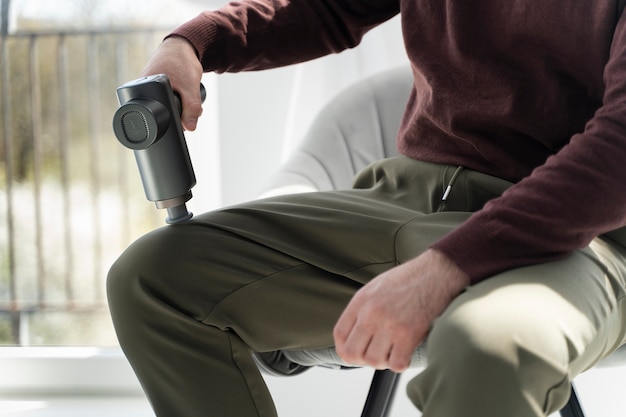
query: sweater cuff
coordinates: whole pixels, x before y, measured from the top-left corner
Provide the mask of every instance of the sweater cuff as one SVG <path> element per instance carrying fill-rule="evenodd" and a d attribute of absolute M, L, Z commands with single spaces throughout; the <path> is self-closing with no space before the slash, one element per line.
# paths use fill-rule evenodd
<path fill-rule="evenodd" d="M 217 25 L 205 12 L 178 27 L 165 37 L 165 39 L 172 36 L 179 36 L 185 38 L 193 46 L 205 72 L 213 71 L 219 69 L 223 61 L 223 51 L 220 49 L 223 44 Z"/>
<path fill-rule="evenodd" d="M 495 231 L 493 225 L 485 224 L 471 219 L 430 246 L 430 247 L 443 253 L 468 275 L 472 284 L 477 283 L 494 275 L 512 269 L 556 260 L 562 258 L 567 254 L 557 252 L 551 253 L 543 253 L 533 250 L 529 244 L 522 244 L 504 233 Z"/>
<path fill-rule="evenodd" d="M 499 262 L 496 256 L 484 241 L 472 239 L 472 236 L 457 229 L 444 237 L 430 246 L 431 249 L 437 250 L 443 253 L 468 275 L 472 284 L 479 282 L 496 273 L 503 269 L 502 265 L 496 266 Z M 463 225 L 459 228 L 463 229 Z"/>

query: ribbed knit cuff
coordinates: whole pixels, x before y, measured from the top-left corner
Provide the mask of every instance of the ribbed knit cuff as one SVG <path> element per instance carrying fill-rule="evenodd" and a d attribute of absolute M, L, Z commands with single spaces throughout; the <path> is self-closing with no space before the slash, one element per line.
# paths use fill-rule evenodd
<path fill-rule="evenodd" d="M 521 242 L 505 232 L 498 232 L 492 223 L 486 220 L 482 219 L 470 218 L 467 222 L 434 243 L 431 248 L 442 252 L 470 277 L 471 284 L 475 284 L 496 274 L 512 269 L 556 260 L 565 257 L 567 253 L 557 251 L 551 252 L 537 245 Z"/>
<path fill-rule="evenodd" d="M 223 46 L 217 25 L 208 13 L 204 12 L 195 18 L 183 24 L 166 36 L 166 38 L 173 36 L 180 36 L 188 40 L 196 50 L 196 52 L 205 72 L 219 70 L 223 64 Z"/>
<path fill-rule="evenodd" d="M 471 227 L 467 228 L 461 226 L 460 229 L 471 229 L 469 230 L 456 230 L 450 233 L 432 245 L 430 247 L 443 253 L 468 275 L 472 284 L 479 282 L 488 277 L 506 268 L 506 261 L 503 266 L 501 261 L 497 256 L 489 243 L 484 240 L 475 238 L 476 236 Z"/>

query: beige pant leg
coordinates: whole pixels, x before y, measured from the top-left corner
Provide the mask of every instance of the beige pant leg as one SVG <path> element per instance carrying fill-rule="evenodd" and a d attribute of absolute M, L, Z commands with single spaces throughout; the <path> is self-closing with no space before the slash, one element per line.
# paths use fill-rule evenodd
<path fill-rule="evenodd" d="M 525 417 L 546 416 L 560 409 L 568 399 L 570 382 L 577 375 L 625 342 L 626 324 L 625 285 L 626 279 L 626 250 L 597 238 L 587 249 L 576 252 L 564 260 L 508 271 L 471 287 L 456 299 L 443 315 L 434 323 L 428 342 L 429 367 L 409 383 L 407 390 L 411 399 L 423 412 L 424 417 L 502 417 Z"/>

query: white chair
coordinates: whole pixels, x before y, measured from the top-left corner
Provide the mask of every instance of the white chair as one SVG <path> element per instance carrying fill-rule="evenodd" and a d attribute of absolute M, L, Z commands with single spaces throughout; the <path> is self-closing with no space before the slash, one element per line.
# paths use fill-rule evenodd
<path fill-rule="evenodd" d="M 349 188 L 356 173 L 374 161 L 396 155 L 396 136 L 401 117 L 412 85 L 412 75 L 408 66 L 384 72 L 361 81 L 341 92 L 319 113 L 303 140 L 287 161 L 272 178 L 265 195 L 274 195 L 302 191 L 318 191 Z M 255 354 L 255 359 L 261 371 L 274 375 L 296 375 L 313 366 L 322 366 L 340 369 L 349 368 L 337 355 L 333 348 L 307 351 L 282 351 Z M 375 372 L 361 417 L 385 417 L 388 413 L 398 380 L 398 374 L 388 370 Z M 575 391 L 572 385 L 572 394 L 568 403 L 560 412 L 562 417 L 584 417 Z M 626 345 L 602 362 L 597 366 L 614 366 L 626 364 Z M 412 367 L 425 367 L 427 359 L 420 347 L 413 356 Z"/>

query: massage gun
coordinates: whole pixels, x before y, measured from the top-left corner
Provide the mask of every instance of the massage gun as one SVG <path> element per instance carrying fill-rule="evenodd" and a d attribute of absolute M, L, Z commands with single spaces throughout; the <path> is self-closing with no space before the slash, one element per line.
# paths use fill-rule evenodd
<path fill-rule="evenodd" d="M 154 202 L 158 209 L 167 209 L 168 216 L 165 221 L 169 224 L 185 222 L 194 215 L 187 210 L 186 203 L 192 198 L 191 188 L 197 183 L 184 136 L 180 117 L 182 109 L 180 98 L 173 91 L 168 77 L 164 74 L 160 74 L 137 79 L 118 87 L 117 94 L 120 105 L 113 118 L 113 130 L 119 142 L 126 147 L 133 150 L 147 199 Z M 204 87 L 201 83 L 200 89 L 203 102 L 206 95 Z"/>

